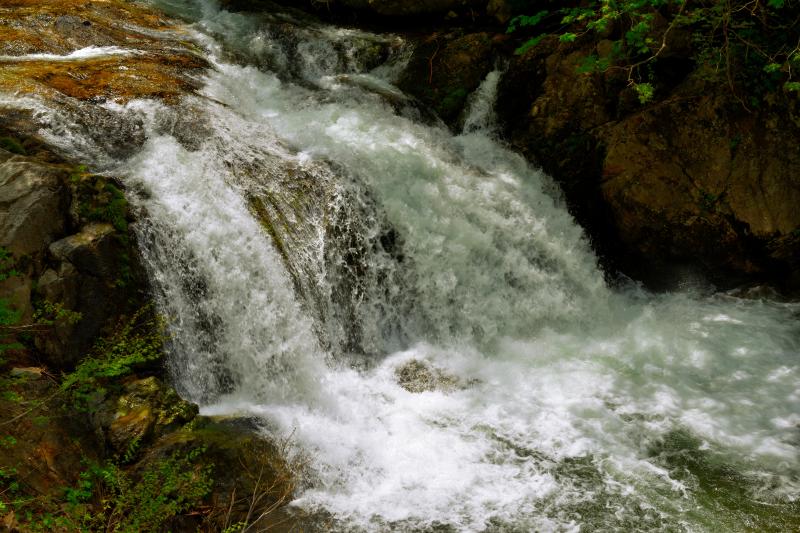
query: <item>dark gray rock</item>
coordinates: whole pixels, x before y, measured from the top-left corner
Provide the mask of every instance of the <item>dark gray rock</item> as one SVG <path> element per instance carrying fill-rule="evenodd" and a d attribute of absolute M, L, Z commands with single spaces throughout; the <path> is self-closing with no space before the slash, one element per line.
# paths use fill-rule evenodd
<path fill-rule="evenodd" d="M 6 157 L 0 165 L 0 246 L 5 247 L 17 257 L 43 252 L 52 241 L 64 233 L 66 226 L 66 213 L 69 200 L 68 192 L 63 185 L 64 170 L 56 166 L 41 164 L 21 156 L 9 156 L 8 152 L 0 150 Z"/>

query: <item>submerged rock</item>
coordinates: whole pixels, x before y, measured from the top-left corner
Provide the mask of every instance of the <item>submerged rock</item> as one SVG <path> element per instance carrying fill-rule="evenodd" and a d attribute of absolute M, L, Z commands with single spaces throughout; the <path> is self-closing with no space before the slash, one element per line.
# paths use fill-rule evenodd
<path fill-rule="evenodd" d="M 416 393 L 431 391 L 438 391 L 449 392 L 462 387 L 460 381 L 456 376 L 448 375 L 441 370 L 423 361 L 413 359 L 396 368 L 395 373 L 398 384 L 409 392 Z"/>

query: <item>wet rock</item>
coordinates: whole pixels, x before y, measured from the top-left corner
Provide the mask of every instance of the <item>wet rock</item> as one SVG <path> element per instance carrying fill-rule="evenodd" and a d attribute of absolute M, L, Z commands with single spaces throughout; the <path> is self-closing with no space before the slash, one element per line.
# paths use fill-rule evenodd
<path fill-rule="evenodd" d="M 652 260 L 659 261 L 695 259 L 708 269 L 719 269 L 742 274 L 753 274 L 781 268 L 782 258 L 796 257 L 800 250 L 790 236 L 800 230 L 800 181 L 797 177 L 800 155 L 791 148 L 800 138 L 800 129 L 784 119 L 771 126 L 765 117 L 747 116 L 727 107 L 725 99 L 712 94 L 643 111 L 610 128 L 607 137 L 608 149 L 603 171 L 603 196 L 611 207 L 623 242 Z"/>
<path fill-rule="evenodd" d="M 64 170 L 54 166 L 41 164 L 20 156 L 11 156 L 6 152 L 0 149 L 0 161 L 5 153 L 7 158 L 0 164 L 0 246 L 5 247 L 17 257 L 32 254 L 41 254 L 51 241 L 64 233 L 66 224 L 65 212 L 69 201 L 68 194 L 63 184 Z"/>
<path fill-rule="evenodd" d="M 124 102 L 134 98 L 151 97 L 172 100 L 200 85 L 196 75 L 208 65 L 191 44 L 180 39 L 178 30 L 155 11 L 126 2 L 116 1 L 77 4 L 70 1 L 56 1 L 32 2 L 17 0 L 0 8 L 0 57 L 0 68 L 4 72 L 0 79 L 0 88 L 9 92 L 46 94 L 53 99 L 62 95 L 81 100 L 95 102 L 109 100 Z M 14 56 L 30 54 L 49 54 L 64 55 L 89 46 L 113 46 L 127 50 L 124 54 L 77 58 L 67 61 L 50 61 L 45 58 L 16 60 Z"/>
<path fill-rule="evenodd" d="M 455 34 L 434 34 L 418 44 L 405 72 L 398 83 L 399 87 L 436 111 L 440 118 L 452 127 L 457 128 L 468 97 L 480 84 L 493 67 L 493 43 L 490 33 L 475 33 L 463 35 Z"/>
<path fill-rule="evenodd" d="M 52 243 L 49 248 L 50 253 L 59 261 L 71 263 L 81 273 L 96 277 L 109 277 L 116 269 L 114 251 L 114 234 L 115 230 L 111 224 L 105 223 L 91 223 L 86 226 L 78 233 Z"/>
<path fill-rule="evenodd" d="M 442 391 L 446 392 L 455 390 L 460 388 L 460 383 L 457 377 L 449 375 L 425 362 L 413 359 L 400 366 L 394 371 L 399 385 L 408 391 L 413 393 L 417 393 L 429 391 Z"/>
<path fill-rule="evenodd" d="M 93 416 L 94 424 L 106 437 L 115 453 L 124 454 L 142 445 L 146 445 L 149 441 L 179 428 L 192 420 L 198 413 L 198 406 L 180 398 L 173 388 L 166 385 L 153 376 L 141 379 L 134 378 L 125 384 L 121 394 L 106 401 Z"/>
<path fill-rule="evenodd" d="M 60 368 L 71 367 L 91 348 L 96 338 L 129 306 L 128 299 L 137 297 L 138 272 L 140 268 L 130 249 L 131 244 L 125 239 L 108 223 L 89 223 L 78 233 L 52 243 L 48 249 L 57 266 L 47 269 L 38 279 L 38 292 L 45 301 L 61 303 L 65 309 L 80 313 L 80 320 L 75 323 L 60 321 L 55 324 L 53 330 L 36 338 L 36 346 L 47 358 L 48 363 Z"/>

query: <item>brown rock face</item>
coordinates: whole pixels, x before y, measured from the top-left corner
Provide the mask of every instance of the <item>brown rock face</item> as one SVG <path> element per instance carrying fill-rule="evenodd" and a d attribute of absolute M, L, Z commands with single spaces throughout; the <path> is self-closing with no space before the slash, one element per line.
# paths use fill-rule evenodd
<path fill-rule="evenodd" d="M 718 97 L 706 95 L 698 98 L 661 106 L 638 113 L 614 126 L 608 133 L 608 150 L 604 165 L 603 195 L 613 211 L 620 236 L 626 244 L 650 257 L 699 260 L 704 266 L 744 273 L 755 273 L 781 266 L 782 257 L 794 255 L 787 248 L 800 252 L 790 237 L 800 229 L 800 154 L 788 145 L 800 138 L 800 131 L 787 120 L 747 115 L 731 109 Z"/>
<path fill-rule="evenodd" d="M 54 366 L 69 367 L 78 361 L 91 347 L 96 337 L 114 321 L 109 318 L 119 314 L 126 306 L 126 297 L 130 296 L 124 286 L 124 278 L 132 269 L 139 270 L 138 262 L 130 263 L 130 250 L 113 227 L 106 223 L 89 223 L 77 233 L 56 241 L 49 246 L 50 256 L 58 262 L 40 276 L 37 286 L 39 295 L 49 302 L 61 302 L 65 307 L 81 314 L 80 320 L 75 323 L 59 323 L 51 333 L 36 338 L 36 345 Z"/>
<path fill-rule="evenodd" d="M 609 264 L 650 283 L 653 287 L 667 287 L 671 270 L 688 268 L 704 273 L 721 286 L 765 279 L 790 286 L 800 280 L 800 155 L 796 148 L 800 141 L 800 118 L 795 101 L 777 94 L 757 112 L 746 111 L 724 83 L 713 83 L 697 72 L 687 74 L 679 59 L 670 58 L 664 62 L 677 68 L 662 88 L 663 100 L 641 106 L 618 71 L 581 75 L 576 67 L 590 51 L 602 55 L 604 42 L 568 47 L 547 39 L 513 64 L 501 90 L 498 109 L 512 143 L 561 182 L 573 214 L 588 231 L 600 253 L 610 257 Z"/>
<path fill-rule="evenodd" d="M 407 69 L 399 83 L 400 88 L 416 97 L 422 102 L 436 111 L 439 117 L 449 125 L 456 127 L 460 121 L 460 116 L 468 97 L 479 85 L 492 68 L 492 59 L 493 45 L 491 35 L 487 33 L 475 33 L 462 35 L 456 34 L 431 35 L 417 46 Z"/>

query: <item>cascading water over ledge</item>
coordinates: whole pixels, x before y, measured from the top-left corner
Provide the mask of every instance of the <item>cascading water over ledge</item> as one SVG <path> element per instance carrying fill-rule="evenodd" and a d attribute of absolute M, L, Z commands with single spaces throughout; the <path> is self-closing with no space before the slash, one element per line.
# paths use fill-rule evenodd
<path fill-rule="evenodd" d="M 171 331 L 170 362 L 177 387 L 207 413 L 257 416 L 274 435 L 293 435 L 295 446 L 309 457 L 309 474 L 292 505 L 310 515 L 309 530 L 318 512 L 338 530 L 547 531 L 579 530 L 700 531 L 792 528 L 799 524 L 800 330 L 796 304 L 687 293 L 652 295 L 633 287 L 609 289 L 583 234 L 556 196 L 553 182 L 493 138 L 491 109 L 500 73 L 493 71 L 473 98 L 463 134 L 455 135 L 431 121 L 391 84 L 405 57 L 402 39 L 320 26 L 279 14 L 261 17 L 228 13 L 214 4 L 172 1 L 157 4 L 193 22 L 194 38 L 208 50 L 209 69 L 198 92 L 173 105 L 145 99 L 101 108 L 119 124 L 136 125 L 142 139 L 134 154 L 113 154 L 95 137 L 60 138 L 43 124 L 42 134 L 58 146 L 124 178 L 133 200 L 146 216 L 138 230 L 145 260 Z M 35 108 L 44 122 L 81 125 L 82 115 L 35 100 L 11 100 L 21 107 Z M 423 369 L 449 385 L 405 389 L 397 377 L 405 368 Z"/>

